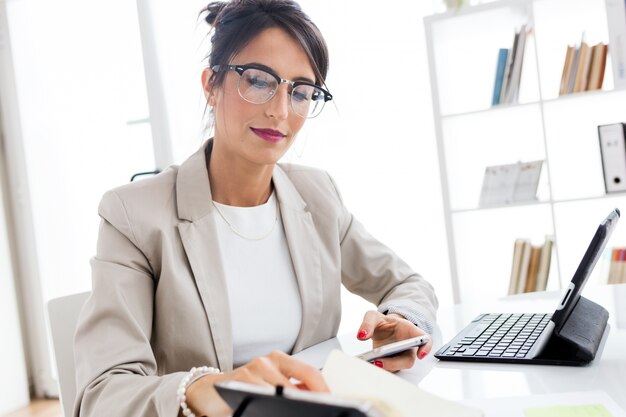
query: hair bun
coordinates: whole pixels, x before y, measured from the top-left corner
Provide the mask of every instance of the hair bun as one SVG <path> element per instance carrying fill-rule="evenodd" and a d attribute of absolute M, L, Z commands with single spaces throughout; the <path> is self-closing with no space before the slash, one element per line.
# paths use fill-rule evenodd
<path fill-rule="evenodd" d="M 205 20 L 210 26 L 215 27 L 219 26 L 219 22 L 218 18 L 223 10 L 227 6 L 227 2 L 223 1 L 214 1 L 209 3 L 205 9 L 203 9 L 201 13 L 204 12 L 206 13 Z"/>

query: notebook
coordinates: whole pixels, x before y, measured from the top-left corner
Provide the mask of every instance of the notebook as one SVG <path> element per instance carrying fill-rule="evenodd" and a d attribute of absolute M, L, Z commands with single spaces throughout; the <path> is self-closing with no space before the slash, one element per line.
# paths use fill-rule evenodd
<path fill-rule="evenodd" d="M 441 360 L 460 361 L 566 365 L 584 365 L 594 359 L 608 321 L 608 312 L 601 306 L 581 296 L 581 292 L 617 223 L 621 212 L 615 208 L 600 224 L 560 302 L 553 313 L 531 313 L 517 314 L 495 313 L 481 314 L 448 343 L 441 347 L 434 355 Z"/>

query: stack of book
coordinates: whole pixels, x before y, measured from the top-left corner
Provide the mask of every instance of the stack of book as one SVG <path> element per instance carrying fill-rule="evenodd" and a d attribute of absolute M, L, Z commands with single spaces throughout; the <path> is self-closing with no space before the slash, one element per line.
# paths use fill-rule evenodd
<path fill-rule="evenodd" d="M 590 47 L 584 40 L 584 34 L 583 38 L 578 46 L 568 45 L 560 84 L 559 95 L 563 95 L 567 94 L 601 89 L 603 84 L 607 55 L 608 49 L 608 45 L 601 43 Z"/>
<path fill-rule="evenodd" d="M 612 249 L 611 262 L 608 277 L 607 284 L 615 284 L 626 283 L 626 248 L 622 247 L 615 247 Z"/>
<path fill-rule="evenodd" d="M 528 292 L 541 291 L 546 290 L 549 273 L 552 254 L 553 240 L 552 236 L 546 236 L 544 243 L 541 245 L 532 245 L 528 239 L 516 239 L 514 246 L 513 260 L 508 295 Z"/>
<path fill-rule="evenodd" d="M 519 91 L 525 47 L 529 33 L 531 33 L 527 25 L 522 25 L 519 31 L 516 31 L 512 48 L 503 48 L 499 50 L 492 101 L 493 106 L 501 104 L 512 104 L 518 102 Z"/>

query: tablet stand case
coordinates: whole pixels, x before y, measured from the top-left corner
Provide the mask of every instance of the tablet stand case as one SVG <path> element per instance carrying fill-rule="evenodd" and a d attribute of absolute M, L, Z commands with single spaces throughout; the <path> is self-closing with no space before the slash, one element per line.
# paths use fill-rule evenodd
<path fill-rule="evenodd" d="M 557 325 L 548 343 L 536 360 L 540 363 L 546 363 L 560 365 L 582 365 L 594 360 L 607 324 L 609 315 L 608 311 L 596 303 L 580 296 L 570 314 L 565 320 L 562 326 Z"/>
<path fill-rule="evenodd" d="M 251 394 L 247 395 L 241 401 L 241 392 L 222 387 L 219 384 L 215 386 L 220 395 L 234 410 L 232 417 L 319 417 L 368 417 L 363 412 L 354 408 L 312 402 L 284 397 L 282 394 L 283 387 L 277 386 L 275 396 L 267 395 L 259 395 Z"/>

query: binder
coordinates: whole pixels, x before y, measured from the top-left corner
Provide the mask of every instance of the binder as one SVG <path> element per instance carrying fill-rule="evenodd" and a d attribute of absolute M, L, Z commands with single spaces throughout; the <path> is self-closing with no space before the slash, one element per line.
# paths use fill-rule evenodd
<path fill-rule="evenodd" d="M 292 389 L 285 389 L 281 386 L 273 387 L 268 387 L 250 384 L 237 381 L 223 381 L 214 386 L 220 395 L 233 410 L 233 417 L 291 417 L 295 416 L 302 417 L 384 417 L 384 413 L 368 401 L 338 398 L 329 394 L 310 392 Z"/>
<path fill-rule="evenodd" d="M 622 123 L 606 125 L 598 126 L 598 130 L 605 187 L 607 193 L 626 191 L 626 157 L 625 134 L 625 125 Z"/>

